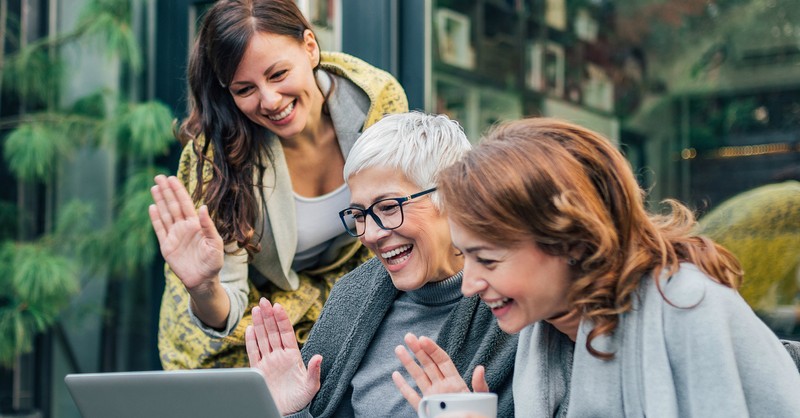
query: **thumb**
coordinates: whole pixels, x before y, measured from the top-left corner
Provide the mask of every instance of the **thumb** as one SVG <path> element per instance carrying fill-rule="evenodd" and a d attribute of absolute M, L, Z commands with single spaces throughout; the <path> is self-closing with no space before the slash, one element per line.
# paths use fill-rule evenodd
<path fill-rule="evenodd" d="M 472 387 L 474 392 L 489 392 L 489 388 L 485 378 L 485 370 L 484 366 L 480 365 L 475 368 L 473 373 L 472 380 Z"/>
<path fill-rule="evenodd" d="M 313 393 L 314 397 L 319 390 L 320 386 L 321 370 L 322 356 L 318 354 L 312 357 L 309 361 L 307 369 L 307 386 Z"/>
<path fill-rule="evenodd" d="M 200 224 L 202 231 L 204 237 L 216 240 L 221 238 L 209 214 L 207 205 L 203 205 L 199 208 L 198 215 Z"/>

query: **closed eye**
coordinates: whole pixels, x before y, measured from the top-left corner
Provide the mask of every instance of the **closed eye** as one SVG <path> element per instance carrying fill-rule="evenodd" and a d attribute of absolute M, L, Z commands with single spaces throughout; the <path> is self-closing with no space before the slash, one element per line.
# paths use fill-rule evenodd
<path fill-rule="evenodd" d="M 288 70 L 279 70 L 271 75 L 270 78 L 271 81 L 278 81 L 282 79 L 288 74 Z"/>
<path fill-rule="evenodd" d="M 234 90 L 234 94 L 238 96 L 242 96 L 243 97 L 248 95 L 251 94 L 254 90 L 252 86 L 247 86 Z"/>

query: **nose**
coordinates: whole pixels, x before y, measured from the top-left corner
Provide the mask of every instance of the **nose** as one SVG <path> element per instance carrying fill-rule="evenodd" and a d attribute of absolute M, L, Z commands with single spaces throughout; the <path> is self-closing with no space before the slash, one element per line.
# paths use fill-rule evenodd
<path fill-rule="evenodd" d="M 262 110 L 271 112 L 278 111 L 281 105 L 281 95 L 274 89 L 267 86 L 262 86 L 264 87 L 259 88 L 259 92 L 260 106 Z"/>
<path fill-rule="evenodd" d="M 470 297 L 480 293 L 486 290 L 488 286 L 487 282 L 479 277 L 473 264 L 468 258 L 464 264 L 463 270 L 461 292 L 466 297 Z"/>
<path fill-rule="evenodd" d="M 376 222 L 373 217 L 369 215 L 365 217 L 365 232 L 361 237 L 363 244 L 372 244 L 377 243 L 381 239 L 389 235 L 392 232 L 381 228 L 380 228 Z"/>

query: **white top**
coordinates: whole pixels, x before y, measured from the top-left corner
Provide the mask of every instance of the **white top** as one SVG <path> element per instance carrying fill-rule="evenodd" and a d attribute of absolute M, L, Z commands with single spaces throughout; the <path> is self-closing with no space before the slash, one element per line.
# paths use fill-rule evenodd
<path fill-rule="evenodd" d="M 348 186 L 344 184 L 335 190 L 322 196 L 310 198 L 301 196 L 294 192 L 297 224 L 297 247 L 292 266 L 292 270 L 299 271 L 316 266 L 318 262 L 318 256 L 327 250 L 334 238 L 346 233 L 338 215 L 341 210 L 349 206 L 351 195 Z"/>

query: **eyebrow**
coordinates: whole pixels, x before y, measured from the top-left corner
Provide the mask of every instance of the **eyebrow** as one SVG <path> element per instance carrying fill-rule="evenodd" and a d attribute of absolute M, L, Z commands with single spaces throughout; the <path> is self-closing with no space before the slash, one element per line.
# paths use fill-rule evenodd
<path fill-rule="evenodd" d="M 400 198 L 405 197 L 408 195 L 398 196 L 397 194 L 393 193 L 385 193 L 375 197 L 370 205 L 373 204 L 378 201 L 387 199 L 392 198 Z M 364 209 L 367 207 L 360 203 L 351 202 L 350 205 L 351 208 L 355 208 Z"/>
<path fill-rule="evenodd" d="M 491 250 L 493 249 L 488 246 L 484 245 L 478 245 L 476 246 L 468 247 L 464 249 L 461 249 L 462 252 L 467 253 L 473 253 L 482 250 Z"/>
<path fill-rule="evenodd" d="M 280 64 L 281 64 L 281 61 L 277 61 L 279 62 L 274 63 L 265 70 L 261 75 L 266 76 L 273 71 L 274 68 Z M 233 86 L 239 84 L 249 84 L 249 82 L 247 81 L 233 81 L 230 86 Z"/>

